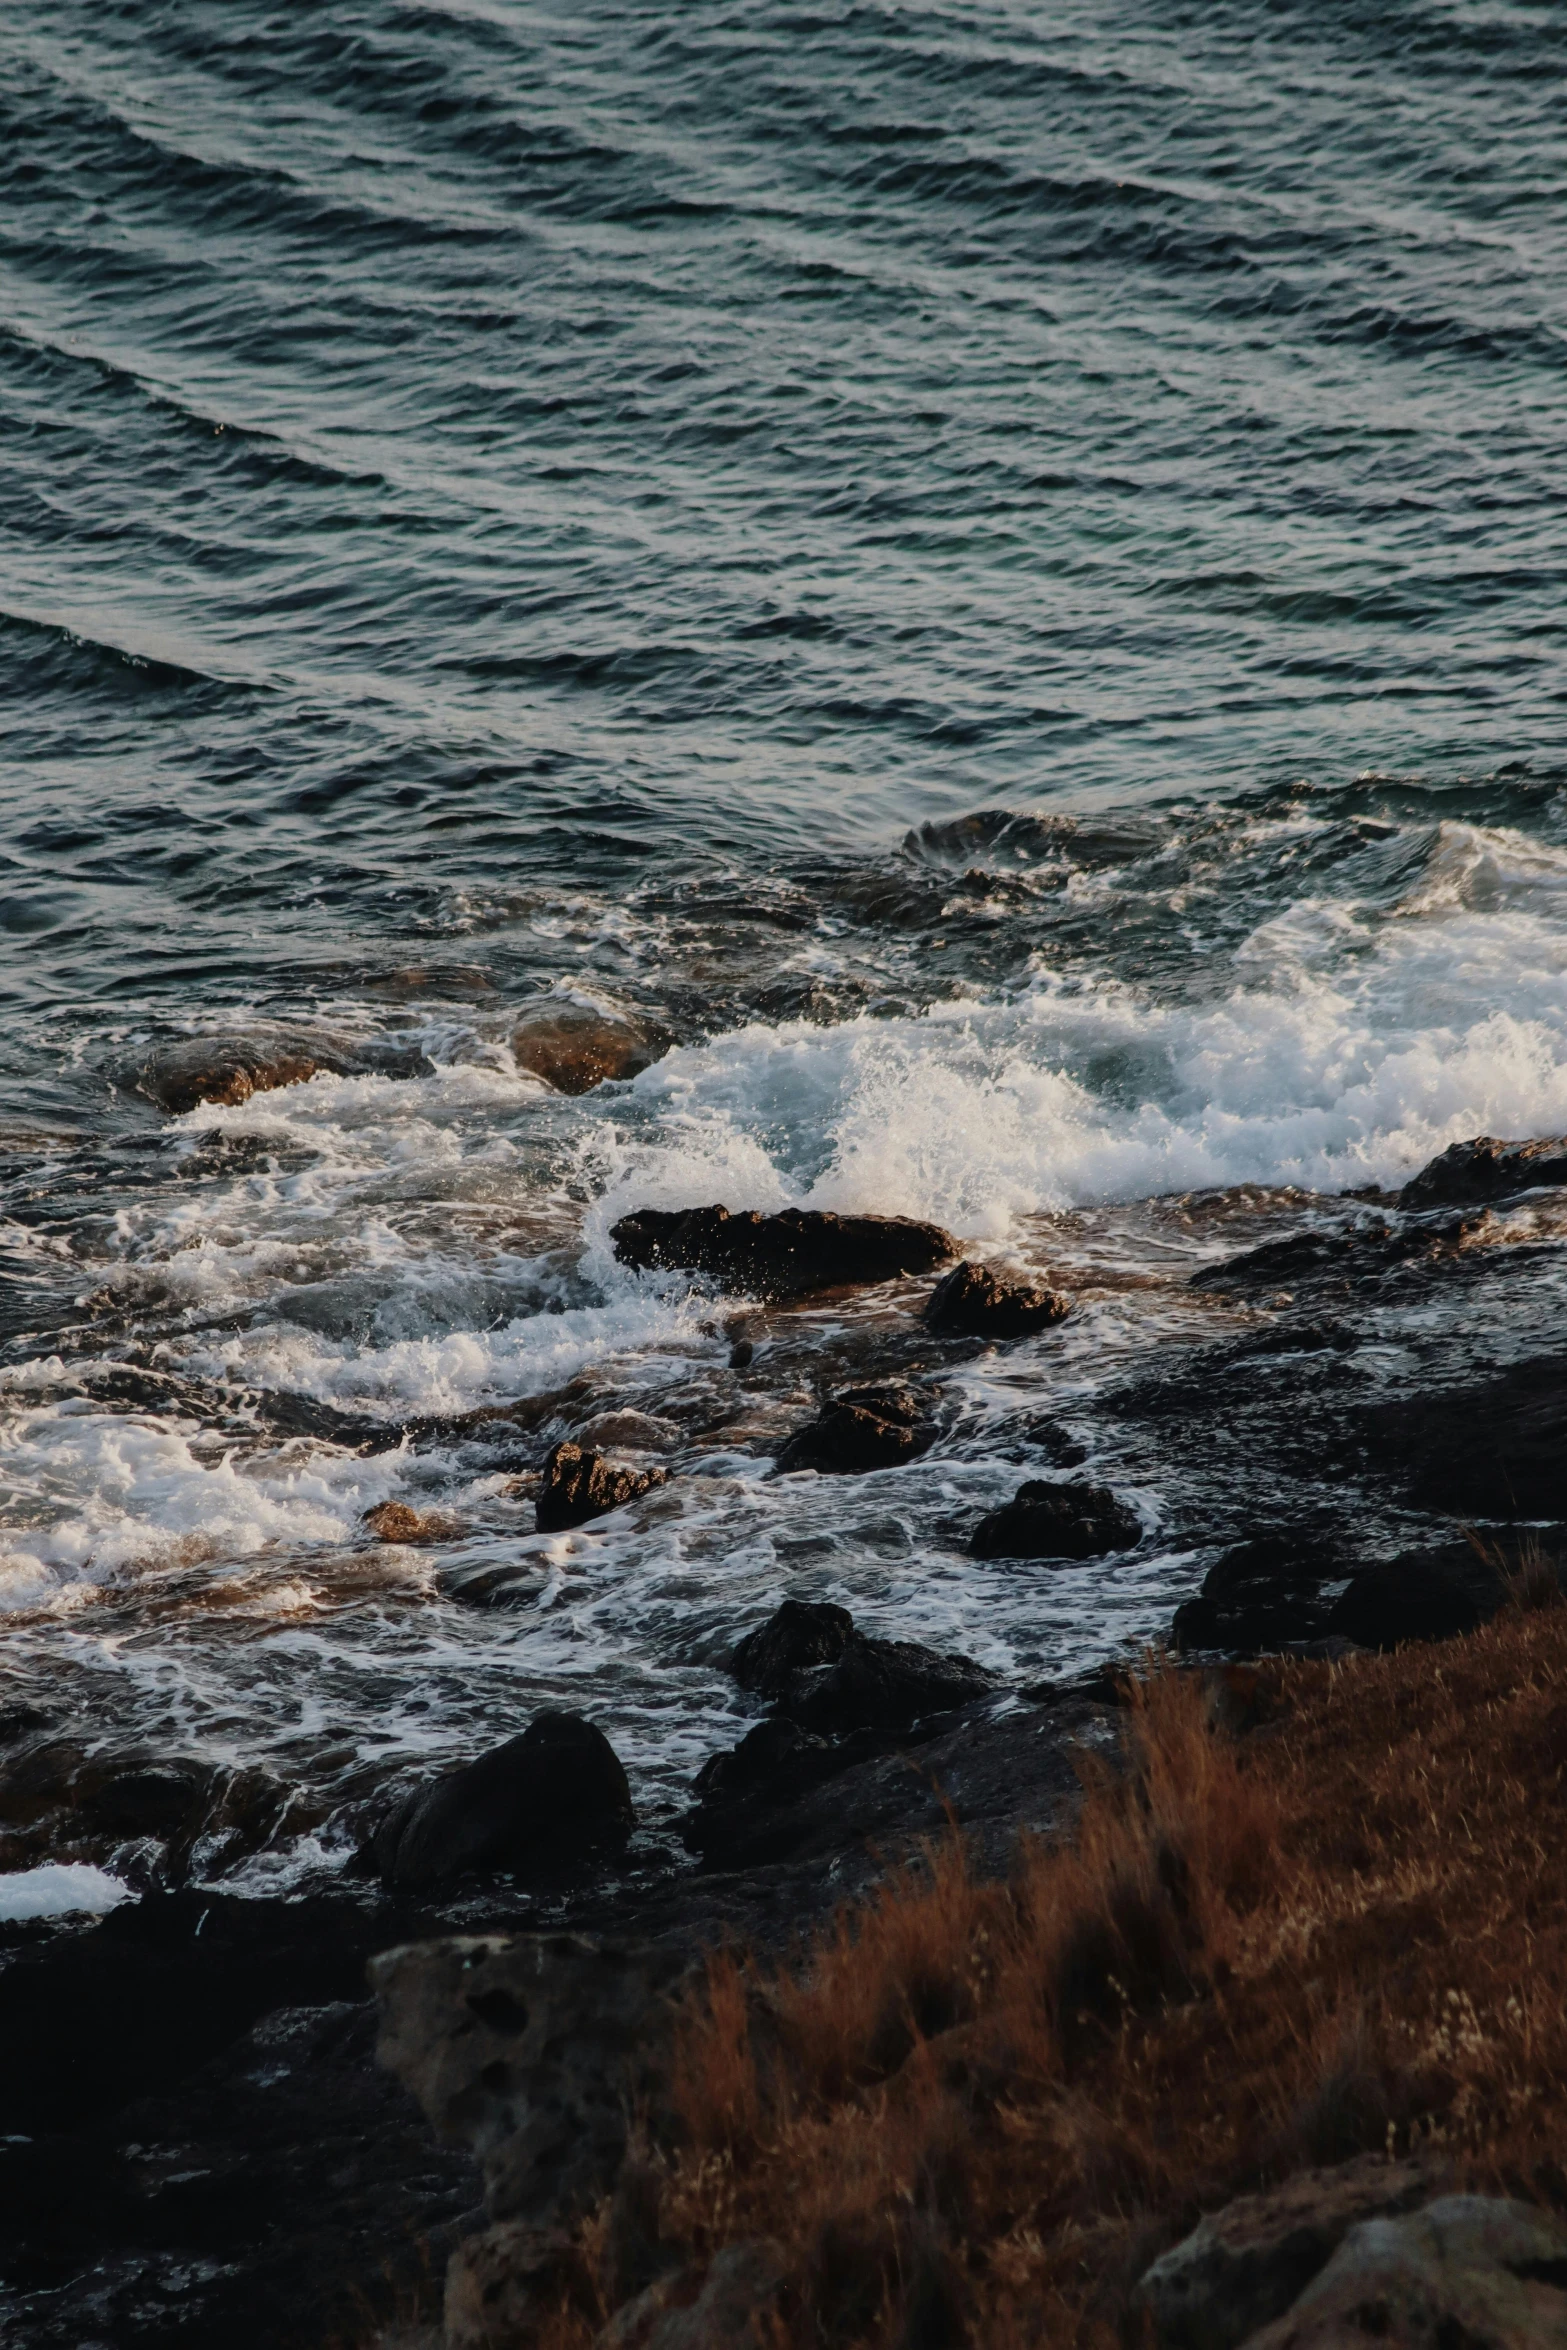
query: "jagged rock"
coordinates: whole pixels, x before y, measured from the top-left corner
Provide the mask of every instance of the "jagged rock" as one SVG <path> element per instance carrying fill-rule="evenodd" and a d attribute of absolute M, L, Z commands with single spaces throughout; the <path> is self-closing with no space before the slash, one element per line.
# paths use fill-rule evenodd
<path fill-rule="evenodd" d="M 1497 2198 L 1454 2194 L 1401 2217 L 1368 2218 L 1349 2230 L 1324 2268 L 1282 2316 L 1249 2337 L 1249 2350 L 1347 2350 L 1352 2343 L 1377 2341 L 1399 2350 L 1567 2350 L 1567 2227 L 1538 2209 Z"/>
<path fill-rule="evenodd" d="M 1210 2216 L 1144 2274 L 1136 2297 L 1152 2321 L 1161 2350 L 1234 2350 L 1288 2309 L 1324 2267 L 1350 2228 L 1373 2216 L 1403 2213 L 1433 2195 L 1441 2179 L 1428 2163 L 1367 2155 L 1332 2169 L 1308 2171 L 1271 2190 L 1241 2197 Z"/>
<path fill-rule="evenodd" d="M 1007 1339 L 1022 1337 L 1062 1321 L 1070 1310 L 1069 1298 L 1045 1286 L 1001 1278 L 989 1267 L 966 1259 L 938 1282 L 926 1305 L 924 1319 L 934 1328 L 956 1334 Z"/>
<path fill-rule="evenodd" d="M 906 1386 L 874 1386 L 847 1390 L 829 1399 L 814 1418 L 795 1431 L 782 1446 L 775 1463 L 779 1474 L 811 1469 L 824 1474 L 861 1474 L 898 1465 L 921 1456 L 935 1440 L 935 1424 L 921 1416 L 923 1399 Z"/>
<path fill-rule="evenodd" d="M 622 1846 L 635 1818 L 625 1771 L 602 1731 L 575 1715 L 547 1711 L 538 1715 L 525 1733 L 475 1761 L 412 1792 L 384 1820 L 371 1839 L 371 1857 L 384 1882 L 397 1888 L 444 1884 L 470 1871 L 501 1871 L 531 1875 L 554 1871 Z"/>
<path fill-rule="evenodd" d="M 544 1465 L 542 1488 L 536 1501 L 536 1525 L 539 1532 L 553 1532 L 579 1525 L 623 1506 L 667 1481 L 667 1472 L 659 1468 L 639 1470 L 609 1462 L 603 1455 L 566 1440 L 554 1446 Z"/>
<path fill-rule="evenodd" d="M 397 1545 L 419 1545 L 451 1540 L 459 1536 L 462 1530 L 458 1522 L 439 1513 L 420 1513 L 407 1504 L 388 1500 L 364 1513 L 362 1523 L 379 1543 Z"/>
<path fill-rule="evenodd" d="M 1012 1502 L 982 1519 L 971 1540 L 972 1555 L 982 1558 L 1052 1559 L 1080 1561 L 1135 1547 L 1142 1539 L 1141 1521 L 1107 1488 L 1089 1483 L 1032 1480 L 1022 1484 Z"/>
<path fill-rule="evenodd" d="M 108 1863 L 142 1887 L 178 1882 L 187 1874 L 196 1845 L 206 1839 L 214 1857 L 230 1862 L 266 1843 L 287 1806 L 287 1789 L 259 1766 L 237 1769 L 192 1755 L 107 1754 L 68 1738 L 31 1736 L 20 1730 L 0 1764 L 0 1868 L 13 1869 L 59 1859 Z"/>
<path fill-rule="evenodd" d="M 850 1611 L 834 1604 L 785 1600 L 766 1624 L 742 1638 L 733 1655 L 731 1670 L 741 1686 L 769 1698 L 781 1697 L 797 1671 L 837 1660 L 855 1633 Z"/>
<path fill-rule="evenodd" d="M 1339 1547 L 1327 1539 L 1278 1534 L 1258 1537 L 1229 1548 L 1207 1572 L 1199 1593 L 1176 1609 L 1171 1642 L 1179 1650 L 1218 1649 L 1244 1655 L 1263 1654 L 1322 1636 L 1327 1630 L 1331 1603 L 1323 1585 L 1350 1572 Z"/>
<path fill-rule="evenodd" d="M 667 1031 L 623 1013 L 563 998 L 551 998 L 522 1012 L 512 1036 L 512 1052 L 518 1067 L 538 1077 L 565 1095 L 580 1096 L 603 1082 L 628 1079 L 659 1060 L 669 1049 L 672 1040 Z"/>
<path fill-rule="evenodd" d="M 1506 1141 L 1488 1135 L 1451 1144 L 1405 1184 L 1398 1196 L 1404 1208 L 1480 1204 L 1528 1189 L 1567 1185 L 1567 1137 Z"/>
<path fill-rule="evenodd" d="M 712 1206 L 681 1211 L 641 1210 L 618 1221 L 610 1234 L 618 1259 L 634 1269 L 682 1269 L 707 1273 L 718 1283 L 764 1297 L 791 1298 L 838 1286 L 863 1286 L 929 1270 L 958 1254 L 956 1241 L 939 1227 L 902 1217 L 848 1216 L 790 1208 L 771 1215 Z"/>
<path fill-rule="evenodd" d="M 749 1793 L 762 1786 L 779 1800 L 815 1783 L 832 1769 L 834 1750 L 828 1740 L 807 1731 L 787 1716 L 775 1716 L 755 1726 L 732 1748 L 712 1755 L 695 1776 L 692 1787 L 704 1801 Z"/>
<path fill-rule="evenodd" d="M 674 2020 L 672 1996 L 689 1961 L 685 1951 L 617 1944 L 572 1934 L 447 1938 L 392 1950 L 372 1961 L 368 1974 L 383 2009 L 379 2059 L 415 2094 L 443 2143 L 467 2147 L 481 2166 L 491 2220 L 521 2224 L 543 2236 L 568 2226 L 612 2185 L 625 2154 L 635 2113 L 656 2133 L 664 2120 Z"/>

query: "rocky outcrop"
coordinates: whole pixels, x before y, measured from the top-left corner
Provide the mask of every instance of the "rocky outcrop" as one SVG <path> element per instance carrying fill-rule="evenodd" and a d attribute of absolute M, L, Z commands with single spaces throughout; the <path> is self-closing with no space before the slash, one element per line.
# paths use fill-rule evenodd
<path fill-rule="evenodd" d="M 1557 2220 L 1520 2202 L 1455 2194 L 1404 2216 L 1366 2219 L 1347 2233 L 1326 2266 L 1283 2316 L 1250 2337 L 1250 2350 L 1346 2350 L 1350 2344 L 1378 2342 L 1420 2350 L 1567 2350 L 1567 2229 Z"/>
<path fill-rule="evenodd" d="M 994 1691 L 995 1677 L 962 1655 L 944 1655 L 921 1644 L 877 1639 L 858 1632 L 848 1611 L 832 1605 L 784 1602 L 768 1623 L 739 1643 L 732 1666 L 740 1683 L 768 1697 L 794 1724 L 818 1736 L 830 1737 L 858 1731 L 899 1732 L 928 1717 L 968 1704 Z"/>
<path fill-rule="evenodd" d="M 580 1096 L 603 1083 L 628 1079 L 656 1062 L 669 1050 L 672 1039 L 667 1031 L 624 1012 L 562 997 L 552 997 L 527 1008 L 519 1017 L 510 1041 L 516 1065 L 567 1096 Z"/>
<path fill-rule="evenodd" d="M 915 1460 L 929 1449 L 936 1435 L 935 1423 L 925 1415 L 924 1400 L 912 1389 L 900 1384 L 848 1389 L 829 1399 L 813 1419 L 795 1431 L 781 1447 L 775 1464 L 779 1473 L 811 1470 L 826 1474 L 863 1474 Z"/>
<path fill-rule="evenodd" d="M 1482 1204 L 1530 1189 L 1567 1185 L 1567 1137 L 1526 1140 L 1503 1140 L 1487 1135 L 1452 1144 L 1405 1184 L 1399 1195 L 1400 1206 L 1417 1209 L 1436 1206 Z"/>
<path fill-rule="evenodd" d="M 405 1797 L 372 1834 L 369 1854 L 384 1883 L 399 1888 L 436 1888 L 473 1872 L 502 1872 L 527 1877 L 548 1876 L 620 1849 L 635 1820 L 626 1773 L 605 1736 L 595 1726 L 570 1713 L 541 1713 L 521 1736 Z"/>
<path fill-rule="evenodd" d="M 675 2019 L 673 1997 L 688 1961 L 683 1952 L 562 1934 L 456 1938 L 393 1950 L 372 1962 L 369 1975 L 382 2009 L 381 2061 L 415 2094 L 444 2144 L 466 2148 L 480 2165 L 490 2226 L 462 2244 L 447 2273 L 445 2350 L 486 2350 L 497 2341 L 528 2338 L 547 2299 L 558 2298 L 572 2228 L 616 2184 L 637 2128 L 668 2137 L 668 2082 Z M 656 2267 L 656 2243 L 643 2262 Z"/>
<path fill-rule="evenodd" d="M 744 1637 L 737 1646 L 730 1667 L 740 1686 L 774 1700 L 782 1699 L 797 1672 L 837 1661 L 855 1634 L 851 1611 L 830 1603 L 813 1603 L 785 1600 L 766 1623 Z"/>
<path fill-rule="evenodd" d="M 1084 1481 L 1060 1482 L 1029 1480 L 1020 1487 L 1012 1502 L 982 1518 L 972 1537 L 971 1550 L 975 1557 L 1080 1561 L 1134 1548 L 1142 1539 L 1142 1525 L 1136 1514 L 1107 1488 Z"/>
<path fill-rule="evenodd" d="M 966 1259 L 938 1282 L 925 1307 L 924 1319 L 933 1329 L 954 1334 L 1006 1340 L 1029 1335 L 1058 1323 L 1070 1312 L 1070 1300 L 1063 1294 L 1045 1286 L 1001 1278 L 989 1267 Z"/>
<path fill-rule="evenodd" d="M 954 1238 L 937 1226 L 902 1217 L 850 1216 L 791 1208 L 769 1215 L 716 1205 L 680 1211 L 641 1210 L 618 1221 L 610 1234 L 618 1259 L 636 1270 L 679 1269 L 705 1273 L 721 1286 L 765 1298 L 790 1299 L 835 1287 L 864 1286 L 929 1271 L 958 1254 Z"/>
<path fill-rule="evenodd" d="M 1261 2328 L 1286 2312 L 1325 2266 L 1349 2230 L 1369 2218 L 1403 2213 L 1432 2197 L 1440 2178 L 1428 2163 L 1367 2155 L 1331 2169 L 1308 2171 L 1269 2191 L 1241 2197 L 1209 2217 L 1145 2273 L 1137 2297 L 1163 2350 L 1237 2350 Z"/>
<path fill-rule="evenodd" d="M 603 1454 L 564 1440 L 553 1448 L 544 1465 L 542 1485 L 536 1501 L 536 1525 L 539 1532 L 554 1532 L 577 1526 L 628 1504 L 667 1480 L 667 1472 L 660 1468 L 641 1470 L 609 1461 Z"/>

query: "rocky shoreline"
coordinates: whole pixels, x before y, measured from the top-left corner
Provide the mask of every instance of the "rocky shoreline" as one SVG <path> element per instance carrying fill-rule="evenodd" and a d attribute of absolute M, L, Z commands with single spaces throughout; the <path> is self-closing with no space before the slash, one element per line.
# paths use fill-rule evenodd
<path fill-rule="evenodd" d="M 842 1607 L 789 1603 L 737 1643 L 733 1671 L 764 1717 L 698 1775 L 677 1850 L 625 1856 L 630 1795 L 613 1754 L 545 1723 L 365 1823 L 365 1873 L 328 1898 L 240 1902 L 218 1891 L 154 1889 L 97 1924 L 0 1927 L 0 2039 L 15 2054 L 0 2086 L 0 2317 L 21 2344 L 300 2344 L 365 2338 L 399 2311 L 429 2306 L 451 2245 L 481 2225 L 478 2173 L 468 2150 L 436 2147 L 409 2093 L 375 2065 L 365 1967 L 377 1954 L 439 1936 L 576 1932 L 680 1957 L 726 1938 L 780 1951 L 953 1818 L 983 1873 L 1004 1871 L 1020 1829 L 1048 1830 L 1071 1812 L 1081 1748 L 1115 1744 L 1114 1680 L 1003 1688 L 967 1658 L 865 1632 Z M 1467 1632 L 1503 1604 L 1502 1571 L 1462 1531 L 1527 1522 L 1549 1549 L 1567 1517 L 1567 1356 L 1546 1342 L 1501 1364 L 1433 1339 L 1417 1394 L 1393 1404 L 1368 1393 L 1356 1357 L 1379 1343 L 1388 1302 L 1487 1284 L 1507 1297 L 1559 1240 L 1528 1217 L 1563 1181 L 1567 1144 L 1478 1141 L 1449 1150 L 1396 1196 L 1330 1203 L 1294 1237 L 1239 1254 L 1201 1279 L 1258 1305 L 1258 1328 L 1123 1388 L 1114 1407 L 1158 1451 L 1234 1462 L 1220 1557 L 1171 1619 L 1171 1643 L 1211 1676 L 1217 1705 L 1245 1708 L 1247 1686 L 1223 1661 L 1278 1653 L 1325 1657 Z M 1003 1345 L 1068 1314 L 1070 1299 L 963 1259 L 952 1236 L 900 1219 L 730 1216 L 716 1209 L 627 1219 L 614 1236 L 628 1262 L 691 1268 L 750 1297 L 799 1298 L 830 1282 L 934 1275 L 924 1327 L 950 1342 Z M 1123 1494 L 1075 1469 L 1070 1432 L 1041 1424 L 1025 1451 L 1015 1497 L 972 1529 L 973 1553 L 1032 1572 L 1134 1549 L 1144 1528 Z M 851 1477 L 916 1456 L 935 1439 L 940 1395 L 888 1351 L 885 1376 L 828 1391 L 782 1446 L 777 1472 Z M 654 1481 L 606 1448 L 559 1443 L 544 1462 L 539 1523 L 579 1524 L 625 1505 Z M 168 1782 L 82 1793 L 108 1810 L 136 1803 L 171 1836 L 212 1798 Z M 29 1725 L 2 1722 L 4 1827 L 52 1799 L 13 1757 L 31 1753 Z M 1366 1546 L 1360 1516 L 1367 1493 L 1410 1538 Z M 1344 1509 L 1324 1516 L 1320 1490 L 1340 1475 Z M 1293 1516 L 1278 1503 L 1295 1482 L 1307 1500 Z M 381 1540 L 417 1538 L 387 1518 Z"/>

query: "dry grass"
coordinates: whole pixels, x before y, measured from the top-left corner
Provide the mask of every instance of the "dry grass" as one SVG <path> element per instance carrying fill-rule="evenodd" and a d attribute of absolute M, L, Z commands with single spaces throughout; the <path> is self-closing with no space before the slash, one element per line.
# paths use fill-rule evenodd
<path fill-rule="evenodd" d="M 781 2239 L 795 2263 L 783 2332 L 799 2345 L 1114 2344 L 1139 2338 L 1129 2289 L 1145 2264 L 1204 2209 L 1308 2164 L 1433 2145 L 1466 2174 L 1567 2205 L 1567 1871 L 1567 1609 L 1546 1604 L 1546 1576 L 1523 1561 L 1505 1614 L 1472 1638 L 1338 1665 L 1281 1663 L 1254 1672 L 1245 1700 L 1273 1717 L 1240 1739 L 1215 1726 L 1211 1683 L 1155 1662 L 1129 1691 L 1122 1770 L 1085 1760 L 1083 1802 L 1071 1837 L 1025 1848 L 1007 1885 L 974 1882 L 955 1836 L 784 1967 L 717 1954 L 681 2025 L 677 2144 L 656 2157 L 660 2233 L 696 2276 L 724 2242 L 760 2234 Z M 561 2342 L 592 2334 L 586 2316 L 561 2316 Z"/>

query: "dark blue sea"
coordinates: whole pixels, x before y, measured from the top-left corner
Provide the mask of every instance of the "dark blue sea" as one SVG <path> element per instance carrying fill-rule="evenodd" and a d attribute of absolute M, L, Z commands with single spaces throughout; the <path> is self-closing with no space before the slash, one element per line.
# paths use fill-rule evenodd
<path fill-rule="evenodd" d="M 1188 1286 L 1204 1263 L 1401 1179 L 1454 1137 L 1567 1130 L 1567 26 L 1549 0 L 1124 0 L 868 5 L 6 0 L 0 39 L 0 1721 L 104 1757 L 195 1757 L 273 1789 L 263 1839 L 217 1820 L 187 1865 L 246 1891 L 325 1878 L 378 1790 L 570 1704 L 610 1730 L 655 1835 L 695 1767 L 750 1719 L 722 1661 L 784 1594 L 842 1599 L 868 1627 L 966 1650 L 1016 1685 L 1122 1653 L 1160 1631 L 1210 1561 L 1202 1496 L 1127 1454 L 1101 1401 L 1124 1378 L 1247 1317 Z M 769 1476 L 773 1450 L 821 1391 L 904 1343 L 915 1290 L 751 1315 L 752 1363 L 733 1366 L 735 1301 L 615 1262 L 607 1233 L 628 1206 L 716 1201 L 912 1212 L 1075 1295 L 1058 1331 L 941 1371 L 942 1440 L 922 1461 L 861 1479 Z M 975 1515 L 1011 1494 L 1042 1411 L 1142 1515 L 1137 1552 L 1042 1575 L 967 1557 Z M 530 1477 L 565 1434 L 671 1473 L 648 1501 L 569 1535 L 534 1532 Z M 60 1893 L 45 1865 L 155 1882 L 161 1852 L 2 1829 L 11 1915 Z M 594 1028 L 641 1041 L 648 1065 L 569 1094 L 537 1045 Z M 188 1106 L 175 1080 L 203 1059 L 295 1069 L 296 1082 Z M 435 1518 L 428 1542 L 373 1543 L 363 1514 L 394 1499 Z M 1367 1378 L 1396 1383 L 1419 1336 L 1391 1318 Z M 498 1444 L 472 1414 L 534 1405 Z"/>

